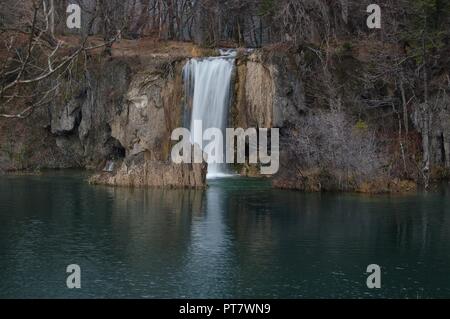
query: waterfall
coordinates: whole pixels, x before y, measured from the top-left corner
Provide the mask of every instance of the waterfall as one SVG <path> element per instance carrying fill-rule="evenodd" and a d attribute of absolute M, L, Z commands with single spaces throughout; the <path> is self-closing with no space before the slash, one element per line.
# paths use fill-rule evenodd
<path fill-rule="evenodd" d="M 205 141 L 202 141 L 202 135 L 204 131 L 210 128 L 216 128 L 221 129 L 224 135 L 226 129 L 231 98 L 231 85 L 233 76 L 235 60 L 236 55 L 234 51 L 221 51 L 221 56 L 201 59 L 191 58 L 184 68 L 183 75 L 185 86 L 185 91 L 187 103 L 184 116 L 185 123 L 185 127 L 190 129 L 192 136 L 190 142 L 205 146 Z M 207 178 L 213 178 L 229 176 L 226 164 L 214 163 L 209 163 Z M 194 134 L 195 130 L 194 123 L 200 120 L 202 121 L 202 134 Z"/>

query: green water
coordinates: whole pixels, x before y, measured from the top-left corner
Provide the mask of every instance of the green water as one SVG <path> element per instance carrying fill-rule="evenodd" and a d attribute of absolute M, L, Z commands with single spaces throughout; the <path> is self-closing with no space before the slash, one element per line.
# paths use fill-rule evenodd
<path fill-rule="evenodd" d="M 0 298 L 88 298 L 92 297 L 159 298 L 413 298 L 450 297 L 450 190 L 445 188 L 435 193 L 393 197 L 389 196 L 373 197 L 336 194 L 308 194 L 270 189 L 267 182 L 237 179 L 214 181 L 206 191 L 125 189 L 90 186 L 85 183 L 83 173 L 46 173 L 42 176 L 0 177 Z M 366 267 L 374 262 L 382 267 L 382 290 L 369 290 L 366 285 Z M 70 264 L 80 264 L 82 290 L 66 289 L 66 267 Z"/>

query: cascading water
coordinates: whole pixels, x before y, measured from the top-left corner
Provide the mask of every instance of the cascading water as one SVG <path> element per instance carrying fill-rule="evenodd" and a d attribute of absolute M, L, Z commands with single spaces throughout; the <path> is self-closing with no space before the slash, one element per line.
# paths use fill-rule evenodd
<path fill-rule="evenodd" d="M 234 51 L 221 52 L 221 57 L 215 57 L 199 59 L 191 59 L 184 68 L 183 74 L 185 86 L 185 92 L 188 103 L 185 108 L 185 126 L 191 130 L 192 135 L 191 142 L 201 145 L 205 145 L 205 141 L 203 141 L 203 132 L 210 128 L 218 128 L 225 134 L 229 110 L 231 90 L 231 86 L 233 75 L 236 55 Z M 227 169 L 226 164 L 218 163 L 209 163 L 207 178 L 213 178 L 230 176 Z M 202 130 L 201 134 L 193 134 L 197 131 L 193 124 L 197 121 L 202 121 Z M 224 150 L 224 159 L 225 157 L 225 148 Z"/>

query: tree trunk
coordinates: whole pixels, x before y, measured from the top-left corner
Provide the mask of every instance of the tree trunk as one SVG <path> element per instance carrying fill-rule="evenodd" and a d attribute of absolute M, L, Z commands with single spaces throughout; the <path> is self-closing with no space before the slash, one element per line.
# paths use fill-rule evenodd
<path fill-rule="evenodd" d="M 401 75 L 400 82 L 400 89 L 402 97 L 403 109 L 403 120 L 405 129 L 405 133 L 407 137 L 409 133 L 409 127 L 408 112 L 406 96 L 404 88 L 403 79 L 403 75 Z"/>
<path fill-rule="evenodd" d="M 427 23 L 427 19 L 425 19 L 424 29 L 422 36 L 422 45 L 423 67 L 423 73 L 424 95 L 423 114 L 424 122 L 422 136 L 423 147 L 424 155 L 423 168 L 423 172 L 425 180 L 425 188 L 429 188 L 430 168 L 431 163 L 430 158 L 430 115 L 428 91 L 428 77 L 427 60 L 426 41 L 427 33 L 426 35 Z"/>
<path fill-rule="evenodd" d="M 167 0 L 168 10 L 168 39 L 170 40 L 174 40 L 175 38 L 175 28 L 174 24 L 175 20 L 174 11 L 174 4 L 173 0 Z"/>
<path fill-rule="evenodd" d="M 54 38 L 55 36 L 55 9 L 54 0 L 49 0 L 49 29 L 51 37 Z"/>
<path fill-rule="evenodd" d="M 141 10 L 141 12 L 135 26 L 132 30 L 132 35 L 141 35 L 143 27 L 147 22 L 150 2 L 150 0 L 140 0 Z"/>

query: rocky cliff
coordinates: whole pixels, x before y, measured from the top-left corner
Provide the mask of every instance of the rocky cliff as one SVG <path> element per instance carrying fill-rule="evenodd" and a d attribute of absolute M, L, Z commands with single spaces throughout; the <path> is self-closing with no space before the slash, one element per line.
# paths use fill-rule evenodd
<path fill-rule="evenodd" d="M 273 179 L 273 186 L 311 191 L 336 190 L 359 191 L 398 191 L 414 189 L 415 183 L 425 179 L 420 167 L 426 152 L 430 158 L 430 170 L 442 177 L 448 176 L 450 165 L 450 138 L 448 94 L 430 90 L 430 99 L 436 107 L 423 109 L 420 103 L 410 102 L 406 119 L 400 117 L 399 110 L 402 106 L 402 93 L 397 82 L 388 77 L 372 78 L 374 57 L 364 44 L 352 45 L 344 43 L 327 50 L 311 45 L 295 46 L 273 46 L 251 52 L 240 52 L 237 58 L 233 100 L 229 118 L 230 127 L 281 128 L 281 169 Z M 201 187 L 205 185 L 206 166 L 202 165 L 174 165 L 170 163 L 171 131 L 183 124 L 183 98 L 182 67 L 190 56 L 200 54 L 198 49 L 174 48 L 170 54 L 153 54 L 151 49 L 136 55 L 137 47 L 126 54 L 117 54 L 113 57 L 91 56 L 87 65 L 79 64 L 70 77 L 60 83 L 58 97 L 45 108 L 38 109 L 26 120 L 0 120 L 1 139 L 0 168 L 5 171 L 76 167 L 93 169 L 102 172 L 91 179 L 92 183 L 127 186 Z M 251 165 L 234 167 L 243 175 L 258 176 L 256 167 Z M 409 128 L 406 134 L 403 120 Z"/>
<path fill-rule="evenodd" d="M 378 53 L 367 48 L 363 42 L 353 45 L 345 43 L 328 49 L 306 45 L 295 47 L 268 47 L 243 57 L 238 61 L 235 99 L 230 118 L 234 127 L 279 127 L 281 132 L 280 151 L 281 170 L 272 180 L 275 187 L 298 189 L 308 191 L 400 192 L 414 190 L 416 183 L 429 183 L 421 167 L 426 157 L 430 157 L 431 180 L 449 176 L 450 160 L 448 139 L 449 129 L 449 95 L 443 91 L 436 89 L 430 93 L 433 107 L 426 108 L 412 97 L 406 104 L 404 88 L 387 73 L 379 74 L 373 65 Z M 253 176 L 258 172 L 250 164 L 238 168 L 242 174 Z M 415 95 L 414 87 L 421 87 L 420 83 L 412 84 L 408 94 Z"/>
<path fill-rule="evenodd" d="M 4 120 L 0 122 L 0 129 L 4 132 L 0 157 L 0 168 L 5 171 L 28 170 L 51 168 L 85 168 L 103 172 L 91 178 L 91 183 L 125 186 L 138 186 L 201 187 L 205 185 L 206 166 L 202 165 L 175 165 L 170 162 L 171 141 L 170 137 L 173 129 L 181 126 L 183 89 L 181 75 L 183 66 L 190 52 L 182 48 L 171 54 L 144 54 L 140 56 L 120 56 L 106 57 L 94 55 L 90 57 L 87 65 L 77 65 L 73 72 L 73 77 L 58 82 L 58 96 L 45 108 L 37 109 L 32 116 L 24 120 Z"/>

